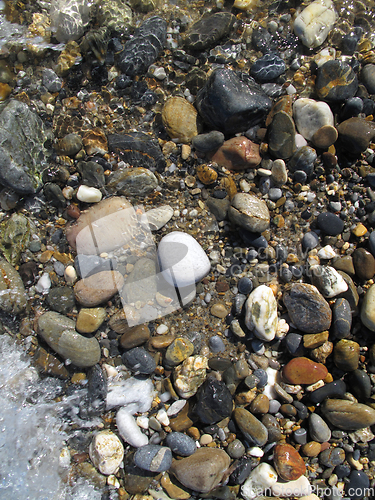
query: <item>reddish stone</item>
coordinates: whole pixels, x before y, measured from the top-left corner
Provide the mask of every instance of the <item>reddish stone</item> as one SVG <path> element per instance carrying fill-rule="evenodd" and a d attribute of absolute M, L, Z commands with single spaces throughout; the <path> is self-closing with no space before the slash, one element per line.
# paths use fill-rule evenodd
<path fill-rule="evenodd" d="M 78 219 L 80 215 L 80 210 L 78 206 L 74 204 L 70 204 L 67 209 L 67 213 L 69 217 L 76 219 Z"/>
<path fill-rule="evenodd" d="M 294 384 L 306 384 L 308 385 L 313 384 L 320 380 L 324 379 L 328 375 L 328 370 L 323 364 L 315 362 L 308 358 L 302 357 L 297 357 L 288 362 L 283 369 L 283 377 L 287 383 Z"/>
<path fill-rule="evenodd" d="M 236 170 L 238 171 L 250 168 L 254 168 L 260 164 L 261 158 L 258 145 L 252 142 L 247 138 L 243 136 L 235 137 L 224 142 L 222 146 L 211 156 L 211 160 L 219 165 L 231 170 Z"/>
<path fill-rule="evenodd" d="M 278 474 L 283 480 L 288 481 L 292 481 L 296 480 L 303 475 L 306 471 L 306 467 L 304 462 L 300 454 L 296 451 L 294 447 L 288 444 L 277 444 L 274 449 L 274 465 L 276 470 Z"/>

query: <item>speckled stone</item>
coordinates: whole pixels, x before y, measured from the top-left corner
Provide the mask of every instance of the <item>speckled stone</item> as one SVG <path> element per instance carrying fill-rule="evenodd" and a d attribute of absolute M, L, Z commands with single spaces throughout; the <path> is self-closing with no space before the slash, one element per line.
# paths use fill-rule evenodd
<path fill-rule="evenodd" d="M 331 102 L 344 101 L 344 100 L 354 96 L 358 87 L 358 80 L 356 75 L 350 65 L 340 60 L 330 60 L 323 64 L 318 70 L 315 85 L 316 91 L 319 98 L 324 101 Z"/>
<path fill-rule="evenodd" d="M 136 347 L 131 349 L 122 355 L 122 360 L 127 367 L 131 370 L 137 373 L 144 374 L 150 374 L 154 372 L 156 367 L 155 361 L 151 354 L 141 347 Z"/>
<path fill-rule="evenodd" d="M 194 395 L 205 380 L 206 376 L 206 370 L 208 366 L 206 357 L 197 355 L 188 357 L 183 363 L 177 366 L 174 371 L 174 386 L 178 394 L 183 398 L 188 398 Z"/>
<path fill-rule="evenodd" d="M 372 254 L 363 248 L 358 248 L 354 250 L 352 255 L 355 272 L 358 278 L 362 280 L 368 280 L 374 277 L 375 271 L 375 259 Z"/>
<path fill-rule="evenodd" d="M 339 136 L 340 145 L 345 149 L 353 154 L 358 154 L 366 150 L 375 136 L 375 126 L 374 122 L 371 122 L 359 117 L 352 117 L 340 123 L 337 128 Z"/>
<path fill-rule="evenodd" d="M 268 129 L 269 145 L 269 151 L 274 158 L 286 159 L 291 157 L 296 150 L 295 137 L 296 132 L 293 119 L 289 114 L 284 111 L 279 111 L 274 116 Z"/>
<path fill-rule="evenodd" d="M 236 17 L 228 12 L 216 12 L 216 13 L 203 17 L 191 25 L 188 30 L 183 36 L 183 46 L 194 51 L 201 51 L 217 44 L 217 42 L 232 30 Z"/>
<path fill-rule="evenodd" d="M 284 294 L 283 300 L 291 320 L 296 327 L 303 332 L 308 333 L 318 333 L 329 329 L 331 324 L 332 317 L 332 313 L 329 305 L 314 285 L 295 283 Z"/>
<path fill-rule="evenodd" d="M 324 379 L 327 375 L 328 371 L 326 367 L 323 364 L 317 363 L 308 358 L 302 357 L 292 358 L 284 367 L 283 370 L 283 377 L 288 383 L 293 384 L 305 384 L 310 385 L 315 383 L 320 380 Z"/>
<path fill-rule="evenodd" d="M 265 285 L 261 285 L 251 292 L 245 304 L 245 323 L 248 329 L 255 332 L 253 333 L 260 339 L 268 342 L 274 339 L 276 332 L 278 322 L 277 313 L 277 302 L 271 288 Z"/>
<path fill-rule="evenodd" d="M 196 168 L 196 173 L 197 177 L 202 183 L 206 185 L 210 185 L 216 182 L 218 175 L 215 169 L 211 167 L 208 165 L 198 165 Z"/>
<path fill-rule="evenodd" d="M 248 411 L 243 408 L 237 407 L 233 413 L 233 417 L 236 423 L 246 439 L 257 446 L 263 446 L 266 444 L 268 437 L 268 433 L 266 427 L 254 416 Z"/>
<path fill-rule="evenodd" d="M 295 481 L 305 473 L 306 469 L 305 463 L 302 458 L 299 454 L 294 447 L 288 444 L 277 444 L 274 449 L 274 465 L 276 470 L 278 474 L 283 480 L 288 481 Z"/>
<path fill-rule="evenodd" d="M 334 355 L 334 362 L 337 367 L 338 368 L 344 371 L 353 371 L 357 369 L 359 364 L 360 348 L 359 344 L 351 340 L 346 339 L 342 339 L 335 345 L 333 353 Z"/>
<path fill-rule="evenodd" d="M 198 113 L 194 106 L 188 102 L 185 98 L 177 96 L 169 98 L 164 105 L 162 111 L 162 118 L 163 124 L 168 134 L 172 140 L 176 140 L 180 142 L 188 144 L 200 132 L 200 128 L 199 120 L 197 120 Z"/>
<path fill-rule="evenodd" d="M 335 399 L 327 399 L 322 406 L 322 412 L 326 419 L 333 425 L 342 430 L 357 430 L 374 425 L 375 421 L 375 410 L 364 404 L 356 403 L 351 401 Z"/>
<path fill-rule="evenodd" d="M 210 160 L 230 170 L 240 171 L 255 167 L 259 165 L 261 161 L 260 150 L 259 145 L 254 143 L 244 136 L 238 136 L 225 141 L 214 154 L 209 155 Z"/>
<path fill-rule="evenodd" d="M 169 346 L 166 351 L 164 359 L 167 366 L 171 367 L 176 366 L 183 362 L 186 358 L 193 354 L 194 350 L 194 346 L 192 342 L 188 339 L 179 337 L 174 340 Z"/>
<path fill-rule="evenodd" d="M 270 223 L 270 216 L 269 211 L 265 202 L 259 198 L 248 193 L 237 193 L 232 200 L 228 212 L 229 219 L 235 224 L 251 232 L 260 233 L 267 229 Z"/>
<path fill-rule="evenodd" d="M 343 278 L 333 267 L 329 266 L 314 265 L 310 268 L 312 276 L 311 277 L 311 281 L 314 286 L 316 286 L 325 298 L 332 298 L 348 290 L 348 286 Z"/>
<path fill-rule="evenodd" d="M 337 447 L 335 448 L 330 448 L 325 450 L 320 453 L 319 458 L 320 463 L 321 463 L 327 467 L 335 467 L 343 463 L 345 459 L 345 453 L 344 449 Z"/>

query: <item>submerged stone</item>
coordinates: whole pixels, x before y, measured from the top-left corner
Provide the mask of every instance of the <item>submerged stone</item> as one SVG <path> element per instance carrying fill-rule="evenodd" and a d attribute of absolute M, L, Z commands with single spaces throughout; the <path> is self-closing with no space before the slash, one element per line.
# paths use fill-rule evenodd
<path fill-rule="evenodd" d="M 13 213 L 11 217 L 3 221 L 0 225 L 0 249 L 4 256 L 10 264 L 14 266 L 19 264 L 20 261 L 21 253 L 25 252 L 29 243 L 31 227 L 30 220 L 25 216 L 21 214 Z"/>
<path fill-rule="evenodd" d="M 128 132 L 130 133 L 116 134 L 112 134 L 108 136 L 108 145 L 109 151 L 116 153 L 124 162 L 129 164 L 133 167 L 139 167 L 146 168 L 152 171 L 156 171 L 160 172 L 164 171 L 165 165 L 165 159 L 163 155 L 158 142 L 142 132 Z"/>
<path fill-rule="evenodd" d="M 183 36 L 183 45 L 188 49 L 196 51 L 201 51 L 205 49 L 216 45 L 218 41 L 226 35 L 230 33 L 237 18 L 232 14 L 228 12 L 218 12 L 203 17 L 193 24 Z"/>

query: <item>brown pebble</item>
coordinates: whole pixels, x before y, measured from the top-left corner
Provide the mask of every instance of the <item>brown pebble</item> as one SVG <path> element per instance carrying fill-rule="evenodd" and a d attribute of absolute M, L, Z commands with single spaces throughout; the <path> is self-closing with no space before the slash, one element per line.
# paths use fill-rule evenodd
<path fill-rule="evenodd" d="M 215 162 L 219 165 L 231 170 L 241 171 L 249 168 L 253 168 L 259 165 L 261 161 L 261 157 L 259 151 L 259 145 L 252 142 L 247 138 L 243 136 L 239 136 L 230 139 L 224 142 L 222 146 L 211 156 L 211 160 Z"/>
<path fill-rule="evenodd" d="M 320 363 L 324 364 L 329 355 L 332 353 L 333 349 L 333 343 L 329 341 L 324 342 L 321 346 L 311 350 L 310 354 L 311 358 Z"/>
<path fill-rule="evenodd" d="M 215 287 L 216 291 L 220 293 L 225 292 L 228 290 L 229 290 L 229 283 L 225 281 L 217 281 L 215 285 Z"/>
<path fill-rule="evenodd" d="M 200 438 L 200 432 L 197 427 L 189 427 L 191 428 L 187 429 L 186 433 L 196 441 L 198 441 Z"/>
<path fill-rule="evenodd" d="M 147 325 L 142 324 L 136 326 L 132 328 L 127 332 L 122 335 L 120 339 L 120 346 L 125 349 L 130 349 L 141 345 L 147 341 L 150 337 L 150 331 Z"/>
<path fill-rule="evenodd" d="M 174 417 L 170 418 L 170 423 L 169 425 L 172 430 L 173 431 L 177 432 L 181 432 L 185 431 L 191 427 L 192 427 L 193 423 L 193 421 L 189 418 L 188 414 L 189 410 L 189 403 L 188 401 L 179 413 L 178 413 L 176 417 Z"/>
<path fill-rule="evenodd" d="M 67 215 L 72 218 L 77 219 L 79 218 L 80 214 L 80 210 L 78 206 L 74 204 L 70 204 L 67 208 Z"/>
<path fill-rule="evenodd" d="M 264 414 L 268 413 L 269 409 L 269 400 L 267 396 L 263 394 L 258 394 L 255 398 L 251 403 L 250 408 L 251 413 L 258 414 Z"/>
<path fill-rule="evenodd" d="M 166 335 L 161 335 L 155 336 L 151 338 L 150 343 L 155 349 L 162 349 L 167 347 L 172 343 L 175 338 L 173 334 L 168 334 Z"/>
<path fill-rule="evenodd" d="M 208 185 L 213 184 L 217 179 L 218 175 L 215 169 L 214 169 L 208 165 L 198 165 L 196 168 L 196 174 L 198 178 L 203 184 Z"/>
<path fill-rule="evenodd" d="M 331 125 L 325 125 L 317 130 L 314 134 L 311 140 L 314 145 L 318 148 L 327 149 L 337 141 L 338 135 L 337 129 Z"/>
<path fill-rule="evenodd" d="M 313 457 L 318 456 L 318 454 L 322 451 L 321 448 L 321 444 L 315 441 L 312 441 L 305 444 L 301 447 L 301 452 L 305 455 L 309 457 Z"/>
<path fill-rule="evenodd" d="M 305 384 L 310 385 L 316 382 L 325 378 L 328 372 L 327 368 L 323 364 L 315 362 L 308 358 L 303 357 L 299 357 L 293 359 L 286 364 L 283 369 L 283 377 L 288 383 L 293 384 Z"/>
<path fill-rule="evenodd" d="M 333 355 L 335 364 L 338 369 L 345 371 L 353 371 L 357 369 L 359 364 L 360 349 L 360 345 L 356 342 L 346 339 L 341 339 L 335 346 Z"/>
<path fill-rule="evenodd" d="M 211 314 L 216 317 L 221 319 L 225 318 L 228 314 L 229 312 L 226 307 L 222 304 L 220 303 L 216 303 L 215 305 L 214 303 L 210 309 Z"/>
<path fill-rule="evenodd" d="M 288 481 L 292 481 L 296 480 L 303 475 L 306 471 L 306 467 L 304 462 L 302 458 L 299 454 L 294 447 L 288 444 L 277 444 L 274 449 L 274 462 L 275 468 L 278 474 L 283 480 Z"/>
<path fill-rule="evenodd" d="M 357 248 L 352 254 L 355 271 L 359 279 L 364 280 L 368 280 L 374 277 L 375 271 L 375 260 L 372 254 L 363 248 Z"/>
<path fill-rule="evenodd" d="M 327 341 L 329 336 L 329 331 L 319 333 L 315 334 L 305 334 L 303 337 L 303 344 L 305 348 L 310 349 L 314 349 L 322 345 Z"/>

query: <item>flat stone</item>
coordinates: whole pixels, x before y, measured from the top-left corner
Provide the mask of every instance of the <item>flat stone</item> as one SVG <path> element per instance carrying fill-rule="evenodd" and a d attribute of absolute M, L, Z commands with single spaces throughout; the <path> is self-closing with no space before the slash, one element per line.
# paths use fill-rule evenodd
<path fill-rule="evenodd" d="M 23 282 L 19 274 L 12 265 L 8 263 L 5 259 L 0 258 L 0 308 L 1 310 L 11 314 L 19 314 L 26 308 L 27 298 Z"/>
<path fill-rule="evenodd" d="M 306 471 L 306 467 L 304 462 L 302 458 L 299 454 L 294 447 L 288 444 L 277 444 L 274 448 L 274 465 L 276 470 L 278 474 L 283 480 L 288 481 L 294 481 L 303 475 Z"/>
<path fill-rule="evenodd" d="M 332 267 L 328 266 L 315 265 L 310 268 L 312 274 L 311 279 L 313 285 L 316 286 L 325 298 L 332 298 L 348 290 L 348 285 L 340 274 Z"/>
<path fill-rule="evenodd" d="M 198 114 L 194 106 L 188 102 L 185 98 L 177 96 L 169 98 L 164 105 L 161 113 L 163 124 L 167 132 L 171 139 L 188 145 L 192 140 L 200 132 L 200 128 L 199 120 L 197 120 Z"/>
<path fill-rule="evenodd" d="M 348 301 L 344 298 L 340 298 L 335 301 L 333 308 L 333 328 L 336 338 L 341 339 L 347 338 L 350 335 L 352 322 L 352 315 L 350 305 Z"/>
<path fill-rule="evenodd" d="M 83 333 L 94 333 L 103 323 L 106 317 L 106 312 L 105 308 L 82 308 L 79 312 L 77 318 L 76 328 L 78 332 Z"/>
<path fill-rule="evenodd" d="M 277 302 L 271 288 L 265 285 L 260 285 L 252 291 L 247 300 L 245 306 L 245 324 L 249 330 L 254 331 L 255 335 L 260 339 L 268 342 L 274 339 L 276 332 L 278 322 L 277 313 Z"/>
<path fill-rule="evenodd" d="M 372 285 L 366 292 L 362 305 L 361 310 L 360 317 L 363 324 L 371 331 L 375 332 L 375 285 Z"/>
<path fill-rule="evenodd" d="M 268 439 L 268 433 L 266 428 L 257 418 L 244 408 L 237 407 L 233 413 L 233 417 L 236 423 L 246 439 L 250 442 L 257 446 L 264 446 Z"/>
<path fill-rule="evenodd" d="M 331 437 L 331 431 L 325 421 L 316 413 L 311 413 L 309 420 L 309 432 L 311 439 L 320 443 L 328 442 Z"/>
<path fill-rule="evenodd" d="M 318 381 L 323 379 L 327 376 L 328 372 L 327 368 L 322 363 L 317 363 L 306 357 L 298 357 L 292 359 L 284 366 L 282 374 L 287 383 L 299 385 L 304 384 L 310 385 L 315 383 Z"/>
<path fill-rule="evenodd" d="M 155 175 L 148 169 L 141 167 L 128 168 L 120 168 L 112 173 L 108 178 L 107 186 L 108 190 L 114 194 L 118 194 L 128 196 L 138 196 L 143 197 L 152 192 L 158 185 L 158 181 Z"/>
<path fill-rule="evenodd" d="M 174 462 L 170 470 L 181 483 L 189 489 L 202 493 L 207 493 L 220 483 L 231 462 L 230 458 L 225 451 L 217 448 L 210 448 L 204 447 L 198 449 L 194 454 L 186 458 Z"/>
<path fill-rule="evenodd" d="M 322 387 L 317 389 L 309 394 L 309 398 L 313 404 L 318 404 L 322 402 L 327 398 L 344 397 L 346 390 L 346 383 L 342 380 L 337 380 L 330 383 L 326 384 Z"/>
<path fill-rule="evenodd" d="M 138 325 L 131 328 L 121 335 L 119 342 L 121 347 L 125 349 L 130 349 L 134 347 L 138 347 L 146 342 L 150 339 L 150 331 L 147 325 L 143 324 L 142 325 Z"/>
<path fill-rule="evenodd" d="M 363 248 L 358 248 L 354 250 L 352 255 L 353 259 L 353 263 L 357 277 L 362 280 L 367 280 L 372 279 L 375 274 L 375 259 L 372 254 Z"/>
<path fill-rule="evenodd" d="M 364 151 L 368 148 L 370 143 L 375 137 L 375 124 L 360 117 L 352 117 L 340 123 L 337 128 L 339 136 L 340 145 L 346 150 L 354 154 L 358 154 Z"/>
<path fill-rule="evenodd" d="M 231 205 L 228 211 L 229 220 L 235 224 L 249 231 L 257 233 L 261 233 L 269 227 L 270 219 L 269 211 L 265 202 L 259 198 L 248 193 L 238 193 L 232 198 Z"/>
<path fill-rule="evenodd" d="M 158 445 L 149 444 L 138 448 L 134 455 L 134 463 L 139 467 L 146 470 L 153 472 L 161 472 L 169 470 L 172 464 L 172 455 L 171 450 L 167 447 L 165 447 Z"/>
<path fill-rule="evenodd" d="M 279 111 L 274 115 L 271 123 L 268 128 L 269 150 L 272 156 L 276 158 L 286 159 L 291 157 L 296 150 L 295 135 L 296 133 L 293 119 L 289 114 L 284 111 Z"/>
<path fill-rule="evenodd" d="M 211 425 L 231 416 L 233 405 L 233 401 L 232 396 L 226 384 L 213 378 L 209 377 L 199 389 L 197 395 L 197 403 L 194 410 L 200 421 L 207 425 Z"/>
<path fill-rule="evenodd" d="M 115 295 L 118 291 L 122 289 L 124 282 L 123 276 L 117 271 L 103 271 L 78 281 L 74 287 L 75 298 L 78 303 L 85 307 L 95 307 L 107 301 Z"/>
<path fill-rule="evenodd" d="M 317 130 L 314 134 L 311 140 L 315 147 L 322 149 L 327 149 L 331 146 L 337 141 L 338 137 L 338 132 L 336 128 L 330 125 L 325 125 Z"/>
<path fill-rule="evenodd" d="M 256 80 L 261 83 L 269 82 L 275 79 L 283 73 L 284 73 L 286 68 L 285 63 L 277 54 L 273 53 L 268 53 L 263 56 L 255 61 L 255 63 L 251 66 L 250 73 L 252 77 Z"/>
<path fill-rule="evenodd" d="M 333 353 L 334 355 L 334 362 L 337 368 L 346 372 L 349 371 L 353 371 L 357 369 L 359 364 L 360 348 L 359 344 L 351 340 L 346 339 L 342 339 L 335 345 Z"/>
<path fill-rule="evenodd" d="M 204 152 L 208 152 L 213 151 L 220 147 L 224 143 L 225 137 L 223 133 L 219 131 L 214 130 L 203 134 L 199 134 L 192 139 L 192 146 L 199 151 Z"/>
<path fill-rule="evenodd" d="M 319 214 L 317 218 L 317 223 L 320 229 L 329 235 L 334 236 L 341 234 L 344 228 L 344 222 L 336 215 L 332 213 L 328 212 L 324 212 Z"/>
<path fill-rule="evenodd" d="M 240 171 L 255 167 L 259 165 L 261 161 L 261 157 L 259 151 L 259 145 L 252 142 L 247 138 L 243 136 L 238 136 L 225 141 L 214 154 L 209 156 L 212 161 L 230 170 Z"/>
<path fill-rule="evenodd" d="M 154 372 L 156 368 L 156 364 L 154 359 L 151 354 L 141 347 L 135 347 L 126 352 L 122 356 L 122 360 L 127 367 L 133 371 L 137 373 L 144 374 L 150 374 Z"/>
<path fill-rule="evenodd" d="M 322 101 L 317 101 L 307 98 L 298 98 L 293 105 L 293 114 L 296 125 L 298 131 L 305 139 L 310 141 L 316 132 L 323 127 L 328 125 L 333 127 L 334 123 L 334 116 L 328 104 Z"/>
<path fill-rule="evenodd" d="M 226 134 L 234 134 L 248 129 L 261 123 L 264 119 L 271 107 L 271 101 L 258 84 L 250 77 L 244 73 L 239 72 L 235 72 L 229 69 L 215 69 L 209 77 L 206 84 L 199 92 L 197 96 L 196 103 L 197 108 L 204 121 L 212 128 L 223 132 Z"/>
<path fill-rule="evenodd" d="M 216 13 L 203 17 L 192 25 L 183 36 L 183 46 L 194 51 L 201 51 L 205 49 L 216 45 L 219 40 L 231 32 L 236 19 L 234 15 L 227 12 L 216 12 Z"/>
<path fill-rule="evenodd" d="M 194 345 L 189 339 L 179 337 L 174 339 L 167 349 L 164 357 L 166 365 L 169 367 L 177 366 L 181 363 L 187 358 L 193 354 L 194 350 Z"/>
<path fill-rule="evenodd" d="M 333 4 L 332 0 L 315 0 L 301 11 L 294 21 L 294 32 L 306 47 L 313 48 L 320 46 L 324 42 L 335 23 L 338 17 Z"/>
<path fill-rule="evenodd" d="M 90 444 L 89 451 L 90 458 L 95 466 L 102 474 L 107 475 L 115 474 L 118 470 L 121 463 L 124 457 L 124 448 L 118 437 L 110 430 L 105 430 L 97 433 Z"/>
<path fill-rule="evenodd" d="M 337 399 L 327 399 L 321 407 L 323 415 L 331 424 L 340 429 L 345 430 L 357 430 L 374 425 L 375 421 L 375 410 L 365 404 L 355 403 L 352 401 Z"/>
<path fill-rule="evenodd" d="M 318 68 L 316 81 L 315 82 L 315 87 L 318 97 L 322 100 L 329 102 L 340 102 L 354 96 L 358 87 L 358 80 L 356 75 L 350 65 L 337 59 L 328 61 Z"/>
<path fill-rule="evenodd" d="M 291 285 L 290 289 L 285 292 L 283 300 L 291 320 L 296 327 L 303 332 L 308 333 L 318 333 L 329 329 L 331 324 L 332 317 L 332 313 L 328 304 L 315 286 L 307 284 L 296 283 Z"/>

